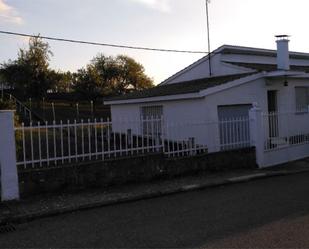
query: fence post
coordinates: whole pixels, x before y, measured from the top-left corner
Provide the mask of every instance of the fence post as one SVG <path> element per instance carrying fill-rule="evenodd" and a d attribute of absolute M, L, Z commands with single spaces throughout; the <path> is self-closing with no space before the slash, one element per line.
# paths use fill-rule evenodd
<path fill-rule="evenodd" d="M 2 201 L 19 200 L 19 186 L 17 169 L 16 160 L 16 147 L 15 142 L 14 119 L 14 111 L 6 111 L 2 110 L 4 111 L 0 111 L 0 129 L 1 133 L 0 140 L 0 156 L 1 190 L 1 197 Z"/>
<path fill-rule="evenodd" d="M 192 156 L 196 155 L 196 151 L 197 153 L 196 148 L 195 139 L 194 137 L 190 137 L 189 140 L 190 151 L 190 155 Z"/>
<path fill-rule="evenodd" d="M 249 111 L 250 129 L 250 145 L 256 149 L 256 162 L 259 167 L 262 168 L 264 164 L 264 135 L 262 119 L 262 110 L 256 105 Z"/>
<path fill-rule="evenodd" d="M 131 147 L 132 143 L 131 137 L 132 133 L 132 129 L 127 129 L 127 141 L 128 147 L 132 148 Z"/>

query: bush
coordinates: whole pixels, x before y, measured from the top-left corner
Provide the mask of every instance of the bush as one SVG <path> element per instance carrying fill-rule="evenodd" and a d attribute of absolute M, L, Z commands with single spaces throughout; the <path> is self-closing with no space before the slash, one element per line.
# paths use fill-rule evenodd
<path fill-rule="evenodd" d="M 16 109 L 15 106 L 14 102 L 9 100 L 1 99 L 0 100 L 0 110 L 12 110 Z"/>

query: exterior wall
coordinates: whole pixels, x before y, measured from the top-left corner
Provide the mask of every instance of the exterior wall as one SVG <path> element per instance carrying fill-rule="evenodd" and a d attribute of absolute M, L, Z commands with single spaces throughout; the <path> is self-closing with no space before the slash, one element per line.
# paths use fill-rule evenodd
<path fill-rule="evenodd" d="M 259 79 L 248 83 L 244 84 L 240 86 L 228 89 L 217 93 L 212 95 L 206 96 L 207 116 L 208 120 L 213 120 L 218 121 L 218 106 L 231 105 L 251 104 L 256 103 L 263 109 L 266 110 L 267 105 L 266 90 L 265 83 L 264 79 Z"/>
<path fill-rule="evenodd" d="M 115 105 L 111 105 L 112 120 L 130 120 L 135 121 L 140 120 L 140 114 L 141 108 L 146 106 L 161 105 L 163 106 L 163 117 L 166 121 L 178 123 L 176 122 L 189 122 L 194 120 L 197 121 L 206 121 L 205 116 L 202 120 L 200 113 L 203 112 L 204 107 L 205 103 L 203 99 L 195 100 L 187 100 L 167 101 L 148 103 L 135 104 Z"/>
<path fill-rule="evenodd" d="M 205 115 L 207 112 L 207 120 L 210 122 L 219 122 L 218 111 L 218 106 L 237 105 L 245 105 L 257 103 L 262 108 L 265 110 L 267 109 L 267 98 L 265 86 L 265 83 L 263 79 L 260 79 L 243 85 L 225 90 L 209 96 L 206 96 L 205 100 L 206 106 Z M 209 136 L 211 136 L 211 143 L 214 144 L 212 151 L 218 151 L 220 148 L 220 137 L 219 126 L 213 126 Z"/>
<path fill-rule="evenodd" d="M 197 123 L 205 122 L 206 117 L 200 114 L 204 112 L 205 106 L 205 102 L 203 98 L 198 100 L 182 100 L 174 101 L 156 102 L 144 104 L 111 105 L 111 110 L 113 125 L 113 130 L 119 132 L 125 132 L 129 129 L 131 129 L 133 134 L 142 134 L 141 123 L 141 108 L 146 106 L 161 105 L 163 106 L 163 119 L 165 123 L 169 125 L 164 131 L 165 135 L 167 135 L 171 138 L 183 138 L 188 137 L 188 133 L 184 132 L 178 131 L 179 135 L 171 128 L 174 127 L 179 126 L 179 124 L 192 123 L 192 122 Z"/>
<path fill-rule="evenodd" d="M 177 76 L 173 77 L 169 80 L 163 83 L 165 84 L 170 84 L 197 79 L 205 78 L 210 76 L 209 73 L 209 64 L 208 59 L 198 64 L 189 70 L 185 71 Z M 252 70 L 237 67 L 235 66 L 231 66 L 221 62 L 221 54 L 215 54 L 211 59 L 212 72 L 212 76 L 221 76 L 226 75 L 244 73 L 249 72 Z"/>
<path fill-rule="evenodd" d="M 117 105 L 112 105 L 111 109 L 113 124 L 113 129 L 118 132 L 126 132 L 127 129 L 131 129 L 133 134 L 141 134 L 140 114 L 140 110 L 142 106 L 163 105 L 163 118 L 165 126 L 163 131 L 165 138 L 176 140 L 187 140 L 192 137 L 196 137 L 196 143 L 208 147 L 210 152 L 220 151 L 220 139 L 218 111 L 218 106 L 239 105 L 250 105 L 257 104 L 265 114 L 268 110 L 267 90 L 277 90 L 278 112 L 282 113 L 287 112 L 294 112 L 295 114 L 292 118 L 296 122 L 289 122 L 294 130 L 300 132 L 307 129 L 308 123 L 303 121 L 301 114 L 296 114 L 295 86 L 309 86 L 309 81 L 302 79 L 289 79 L 289 85 L 284 87 L 284 79 L 259 79 L 254 81 L 210 95 L 200 99 L 185 100 L 158 102 L 143 104 Z M 287 120 L 279 119 L 279 130 L 282 135 L 287 130 L 285 126 Z M 124 124 L 117 123 L 117 120 L 131 120 L 130 124 Z"/>
<path fill-rule="evenodd" d="M 196 138 L 195 143 L 209 147 L 209 152 L 219 151 L 221 147 L 220 144 L 218 112 L 218 106 L 223 105 L 248 104 L 259 103 L 266 111 L 267 99 L 264 80 L 258 80 L 251 83 L 232 88 L 200 99 L 158 102 L 143 104 L 117 105 L 112 105 L 111 109 L 114 131 L 121 132 L 126 132 L 127 129 L 131 129 L 133 134 L 141 134 L 140 114 L 140 110 L 142 106 L 163 105 L 163 116 L 165 127 L 164 132 L 165 138 L 176 140 L 187 140 L 192 137 Z M 132 120 L 129 125 L 125 124 L 121 125 L 117 120 Z"/>
<path fill-rule="evenodd" d="M 284 86 L 284 79 L 279 80 L 278 79 L 274 80 L 268 80 L 266 90 L 277 90 L 278 92 L 277 97 L 278 95 L 278 113 L 281 113 L 278 117 L 278 121 L 279 125 L 278 129 L 279 131 L 279 136 L 283 137 L 291 131 L 293 131 L 297 134 L 301 134 L 308 130 L 308 124 L 309 119 L 305 117 L 308 114 L 300 113 L 296 113 L 296 98 L 295 87 L 304 86 L 309 88 L 309 79 L 288 79 L 288 86 Z M 265 136 L 270 135 L 266 132 Z"/>

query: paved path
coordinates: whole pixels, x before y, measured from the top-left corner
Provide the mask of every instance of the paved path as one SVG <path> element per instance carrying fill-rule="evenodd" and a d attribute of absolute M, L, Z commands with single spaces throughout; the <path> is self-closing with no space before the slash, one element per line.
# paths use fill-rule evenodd
<path fill-rule="evenodd" d="M 130 248 L 185 248 L 230 247 L 242 248 L 253 247 L 309 247 L 309 173 L 269 178 L 250 182 L 191 192 L 105 207 L 37 220 L 29 223 L 17 226 L 16 232 L 0 234 L 0 247 L 71 247 Z"/>

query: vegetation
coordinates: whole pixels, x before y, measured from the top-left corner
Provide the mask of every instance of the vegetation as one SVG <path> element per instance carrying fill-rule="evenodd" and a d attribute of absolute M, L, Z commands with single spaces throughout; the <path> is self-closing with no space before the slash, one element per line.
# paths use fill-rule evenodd
<path fill-rule="evenodd" d="M 30 39 L 27 48 L 20 49 L 18 53 L 17 59 L 4 62 L 0 65 L 0 82 L 11 88 L 9 92 L 29 107 L 42 119 L 50 121 L 54 119 L 72 119 L 105 118 L 110 116 L 109 107 L 103 106 L 102 98 L 109 96 L 121 95 L 131 91 L 142 90 L 153 86 L 153 80 L 146 75 L 144 67 L 133 59 L 124 55 L 119 55 L 114 57 L 99 54 L 92 59 L 89 64 L 75 72 L 66 71 L 57 71 L 50 68 L 50 61 L 53 55 L 48 43 L 43 41 L 38 35 Z M 14 108 L 11 103 L 2 101 L 0 104 L 0 109 L 9 109 Z M 61 99 L 50 98 L 50 95 L 58 95 Z M 36 105 L 31 104 L 36 102 Z"/>
<path fill-rule="evenodd" d="M 78 70 L 74 73 L 69 72 L 55 71 L 50 68 L 50 60 L 53 54 L 48 43 L 43 41 L 39 36 L 30 39 L 28 48 L 19 50 L 17 59 L 5 62 L 0 65 L 0 80 L 3 81 L 12 88 L 19 91 L 25 96 L 34 100 L 40 101 L 46 96 L 48 92 L 75 92 L 81 95 L 84 99 L 95 101 L 99 97 L 124 94 L 129 91 L 142 90 L 153 86 L 153 81 L 145 73 L 144 67 L 133 59 L 124 55 L 113 57 L 100 54 L 94 57 L 86 67 Z"/>
<path fill-rule="evenodd" d="M 133 90 L 142 90 L 153 86 L 153 81 L 145 73 L 144 67 L 128 56 L 120 55 L 116 57 L 107 57 L 99 53 L 85 68 L 79 70 L 74 76 L 73 89 L 89 100 L 95 100 L 101 96 L 120 95 Z"/>
<path fill-rule="evenodd" d="M 9 99 L 4 98 L 0 98 L 0 110 L 15 110 L 15 106 L 14 102 L 9 100 Z M 14 118 L 14 122 L 17 127 L 20 123 L 20 121 L 18 115 L 17 116 L 15 112 Z M 17 135 L 15 136 L 18 138 L 21 136 Z"/>
<path fill-rule="evenodd" d="M 2 64 L 1 68 L 2 74 L 6 83 L 10 85 L 12 88 L 17 89 L 27 96 L 39 101 L 41 99 L 46 95 L 47 91 L 52 88 L 53 82 L 53 78 L 49 66 L 50 57 L 52 56 L 52 52 L 50 50 L 49 44 L 44 42 L 38 37 L 34 37 L 29 40 L 29 49 L 20 49 L 18 54 L 18 58 L 14 61 L 10 60 L 7 62 Z"/>
<path fill-rule="evenodd" d="M 14 102 L 4 99 L 1 99 L 0 97 L 0 110 L 14 110 L 15 108 Z"/>

